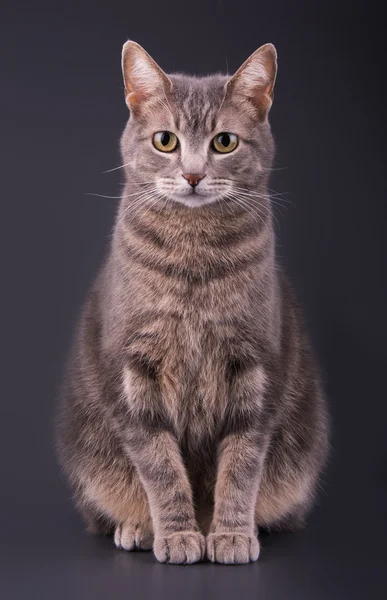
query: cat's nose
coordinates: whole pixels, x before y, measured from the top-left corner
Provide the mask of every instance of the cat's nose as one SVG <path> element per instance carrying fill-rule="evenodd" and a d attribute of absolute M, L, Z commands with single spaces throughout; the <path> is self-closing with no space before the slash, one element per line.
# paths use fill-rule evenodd
<path fill-rule="evenodd" d="M 189 184 L 193 187 L 197 186 L 200 181 L 206 176 L 204 175 L 203 175 L 195 173 L 183 173 L 183 177 L 187 180 Z"/>

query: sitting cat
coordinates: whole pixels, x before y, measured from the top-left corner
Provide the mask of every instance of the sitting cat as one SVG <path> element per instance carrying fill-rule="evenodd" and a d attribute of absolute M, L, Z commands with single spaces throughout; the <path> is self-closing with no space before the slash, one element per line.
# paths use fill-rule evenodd
<path fill-rule="evenodd" d="M 294 296 L 276 260 L 270 195 L 267 186 L 275 149 L 268 120 L 277 68 L 275 48 L 270 43 L 258 49 L 231 78 L 220 74 L 202 78 L 166 74 L 139 45 L 129 40 L 123 47 L 123 73 L 130 118 L 120 142 L 126 181 L 109 253 L 84 305 L 64 388 L 58 423 L 59 457 L 74 489 L 76 503 L 92 531 L 113 534 L 116 546 L 125 550 L 152 549 L 160 562 L 193 563 L 204 558 L 221 563 L 244 563 L 256 560 L 259 554 L 258 529 L 302 526 L 315 496 L 316 486 L 327 452 L 327 410 L 317 368 Z"/>

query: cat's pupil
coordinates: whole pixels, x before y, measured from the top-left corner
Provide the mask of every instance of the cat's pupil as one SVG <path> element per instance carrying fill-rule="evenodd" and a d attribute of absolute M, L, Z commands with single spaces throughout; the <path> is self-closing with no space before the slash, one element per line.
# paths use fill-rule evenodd
<path fill-rule="evenodd" d="M 228 147 L 230 143 L 230 137 L 227 133 L 220 135 L 220 142 L 224 147 Z"/>
<path fill-rule="evenodd" d="M 163 146 L 167 146 L 169 144 L 170 140 L 170 136 L 168 132 L 163 132 L 161 136 L 160 141 Z"/>

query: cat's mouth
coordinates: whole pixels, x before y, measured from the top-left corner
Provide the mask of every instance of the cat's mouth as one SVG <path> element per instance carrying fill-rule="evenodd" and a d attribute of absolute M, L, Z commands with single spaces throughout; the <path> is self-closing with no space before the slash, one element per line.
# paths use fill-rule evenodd
<path fill-rule="evenodd" d="M 210 195 L 207 193 L 199 193 L 193 190 L 192 191 L 184 194 L 177 194 L 173 196 L 173 200 L 181 204 L 191 207 L 198 207 L 207 204 L 211 204 L 218 200 L 217 196 Z"/>
<path fill-rule="evenodd" d="M 164 195 L 174 202 L 191 207 L 198 207 L 207 204 L 211 204 L 219 200 L 223 197 L 222 190 L 216 189 L 216 186 L 203 186 L 199 183 L 198 185 L 190 186 L 177 186 L 173 189 L 160 189 L 161 195 L 166 194 Z"/>
<path fill-rule="evenodd" d="M 182 192 L 180 192 L 180 195 L 185 196 L 193 196 L 191 195 L 201 196 L 206 195 L 206 193 L 200 185 L 195 185 L 193 186 L 187 186 L 185 189 L 184 187 Z"/>

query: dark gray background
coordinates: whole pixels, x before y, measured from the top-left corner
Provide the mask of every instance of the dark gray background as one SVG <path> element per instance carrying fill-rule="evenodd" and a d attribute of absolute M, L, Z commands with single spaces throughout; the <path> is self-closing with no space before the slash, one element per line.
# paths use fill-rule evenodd
<path fill-rule="evenodd" d="M 386 598 L 386 386 L 386 219 L 385 194 L 386 132 L 385 35 L 382 2 L 245 1 L 144 0 L 111 2 L 10 2 L 1 9 L 1 157 L 1 337 L 4 347 L 0 425 L 1 503 L 1 597 L 5 599 L 169 598 L 190 598 L 335 599 Z M 180 70 L 201 74 L 226 69 L 226 54 L 230 73 L 261 44 L 271 41 L 278 47 L 280 68 L 271 120 L 278 146 L 277 167 L 270 187 L 288 194 L 288 207 L 278 211 L 280 256 L 293 278 L 305 310 L 323 367 L 333 418 L 332 454 L 319 502 L 305 532 L 262 537 L 263 551 L 258 563 L 240 568 L 205 564 L 188 567 L 162 566 L 148 553 L 125 554 L 114 549 L 111 540 L 88 536 L 72 508 L 69 490 L 60 477 L 53 450 L 53 416 L 59 381 L 77 312 L 108 243 L 118 201 L 85 195 L 89 192 L 119 196 L 121 172 L 102 173 L 120 164 L 118 139 L 127 117 L 120 71 L 120 47 L 129 37 L 141 43 L 167 71 Z"/>

